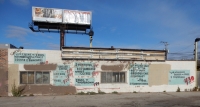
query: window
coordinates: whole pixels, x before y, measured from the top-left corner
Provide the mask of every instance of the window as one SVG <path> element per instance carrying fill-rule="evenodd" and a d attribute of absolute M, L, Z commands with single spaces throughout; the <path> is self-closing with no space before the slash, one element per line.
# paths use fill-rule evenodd
<path fill-rule="evenodd" d="M 125 72 L 101 72 L 101 83 L 125 83 L 126 82 L 125 79 Z"/>
<path fill-rule="evenodd" d="M 20 84 L 49 84 L 50 82 L 50 76 L 49 72 L 45 71 L 47 72 L 37 71 L 26 71 L 28 72 L 22 71 L 24 72 L 20 72 Z"/>

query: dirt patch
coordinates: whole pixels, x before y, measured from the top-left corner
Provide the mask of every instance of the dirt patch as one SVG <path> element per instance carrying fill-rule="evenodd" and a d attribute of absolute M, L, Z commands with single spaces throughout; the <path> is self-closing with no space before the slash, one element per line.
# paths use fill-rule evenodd
<path fill-rule="evenodd" d="M 24 91 L 25 93 L 23 94 L 32 94 L 47 95 L 62 95 L 75 94 L 76 92 L 76 88 L 73 86 L 60 86 L 44 85 L 26 85 L 28 86 L 23 85 L 19 87 L 25 87 L 25 91 Z"/>

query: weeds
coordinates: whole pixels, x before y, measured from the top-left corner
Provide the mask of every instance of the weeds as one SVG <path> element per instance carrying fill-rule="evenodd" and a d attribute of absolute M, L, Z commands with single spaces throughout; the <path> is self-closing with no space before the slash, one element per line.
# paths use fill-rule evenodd
<path fill-rule="evenodd" d="M 82 92 L 76 93 L 79 95 L 85 95 L 85 93 L 81 91 Z"/>
<path fill-rule="evenodd" d="M 180 88 L 178 87 L 176 92 L 180 92 Z"/>
<path fill-rule="evenodd" d="M 167 92 L 165 90 L 162 92 Z"/>
<path fill-rule="evenodd" d="M 22 97 L 26 97 L 28 95 L 22 95 Z"/>
<path fill-rule="evenodd" d="M 135 91 L 133 91 L 133 93 L 138 93 Z"/>
<path fill-rule="evenodd" d="M 112 94 L 118 94 L 118 92 L 117 91 L 113 91 Z"/>
<path fill-rule="evenodd" d="M 95 95 L 97 93 L 93 92 L 87 92 L 88 95 Z"/>
<path fill-rule="evenodd" d="M 33 94 L 29 94 L 29 96 L 35 96 Z"/>
<path fill-rule="evenodd" d="M 192 91 L 197 91 L 199 89 L 196 87 L 194 87 Z"/>
<path fill-rule="evenodd" d="M 98 94 L 107 94 L 105 92 L 101 91 L 99 91 Z"/>
<path fill-rule="evenodd" d="M 13 96 L 16 97 L 20 97 L 23 93 L 24 89 L 25 91 L 26 85 L 23 87 L 19 87 L 18 85 L 18 88 L 15 84 L 15 80 L 14 83 L 12 86 L 12 90 L 11 91 Z"/>

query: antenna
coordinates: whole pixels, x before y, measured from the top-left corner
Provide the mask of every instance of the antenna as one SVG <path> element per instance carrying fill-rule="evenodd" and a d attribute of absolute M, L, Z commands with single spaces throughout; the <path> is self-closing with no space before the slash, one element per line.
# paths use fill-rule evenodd
<path fill-rule="evenodd" d="M 167 60 L 168 47 L 167 46 L 169 45 L 168 42 L 162 41 L 159 43 L 163 43 L 165 46 L 166 55 L 165 56 L 165 60 Z"/>

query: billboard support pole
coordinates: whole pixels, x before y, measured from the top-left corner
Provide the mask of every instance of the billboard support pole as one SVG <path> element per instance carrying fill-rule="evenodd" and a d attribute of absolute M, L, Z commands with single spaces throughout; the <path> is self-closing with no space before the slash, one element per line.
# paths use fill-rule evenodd
<path fill-rule="evenodd" d="M 64 44 L 65 40 L 64 42 L 65 35 L 65 31 L 64 27 L 61 27 L 60 30 L 60 49 L 61 51 L 63 46 L 64 48 Z"/>
<path fill-rule="evenodd" d="M 92 43 L 94 32 L 91 28 L 89 33 L 90 39 L 90 47 L 92 47 Z"/>
<path fill-rule="evenodd" d="M 90 38 L 90 47 L 92 47 L 92 40 L 93 40 L 91 35 Z"/>

